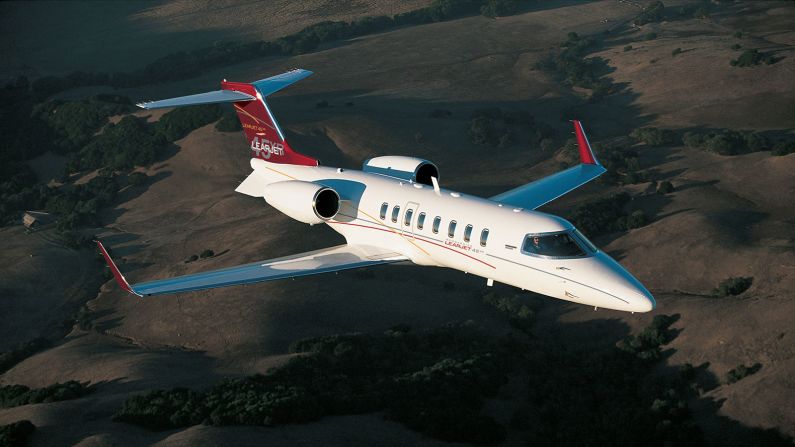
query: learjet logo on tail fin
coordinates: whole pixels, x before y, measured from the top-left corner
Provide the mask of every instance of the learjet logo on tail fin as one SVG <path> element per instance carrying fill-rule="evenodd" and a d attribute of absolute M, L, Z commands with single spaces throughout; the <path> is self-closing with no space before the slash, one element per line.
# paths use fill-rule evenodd
<path fill-rule="evenodd" d="M 252 155 L 253 157 L 267 160 L 271 158 L 271 155 L 284 156 L 284 147 L 282 144 L 270 141 L 263 137 L 260 141 L 260 137 L 257 136 L 252 139 L 251 144 Z"/>

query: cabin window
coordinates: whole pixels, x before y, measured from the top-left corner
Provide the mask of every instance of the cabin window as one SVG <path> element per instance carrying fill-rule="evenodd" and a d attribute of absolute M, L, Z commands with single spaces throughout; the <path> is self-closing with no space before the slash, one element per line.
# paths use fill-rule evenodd
<path fill-rule="evenodd" d="M 480 245 L 484 247 L 487 245 L 487 242 L 489 234 L 489 229 L 483 229 L 481 233 L 480 240 Z"/>
<path fill-rule="evenodd" d="M 388 203 L 384 202 L 381 206 L 380 211 L 380 219 L 383 220 L 386 218 L 386 215 L 388 207 Z"/>
<path fill-rule="evenodd" d="M 414 210 L 410 208 L 406 210 L 404 220 L 404 225 L 406 226 L 410 226 Z"/>
<path fill-rule="evenodd" d="M 472 225 L 468 225 L 465 227 L 464 236 L 464 240 L 465 242 L 469 242 L 471 237 L 472 229 L 473 231 L 473 227 Z"/>
<path fill-rule="evenodd" d="M 441 217 L 440 216 L 436 216 L 434 219 L 432 229 L 433 233 L 436 234 L 438 233 L 441 221 Z"/>
<path fill-rule="evenodd" d="M 449 225 L 448 228 L 448 237 L 450 238 L 454 238 L 455 234 L 455 231 L 457 223 L 455 220 L 452 220 Z"/>
<path fill-rule="evenodd" d="M 426 213 L 423 212 L 419 214 L 416 226 L 418 230 L 422 230 L 424 226 L 425 216 L 426 218 Z"/>
<path fill-rule="evenodd" d="M 522 246 L 522 251 L 526 254 L 537 256 L 559 258 L 572 258 L 588 256 L 588 252 L 581 241 L 569 231 L 564 232 L 541 234 L 528 234 L 525 238 L 524 242 Z"/>
<path fill-rule="evenodd" d="M 391 218 L 392 222 L 396 223 L 397 222 L 400 210 L 400 206 L 398 205 L 393 208 L 392 214 Z"/>

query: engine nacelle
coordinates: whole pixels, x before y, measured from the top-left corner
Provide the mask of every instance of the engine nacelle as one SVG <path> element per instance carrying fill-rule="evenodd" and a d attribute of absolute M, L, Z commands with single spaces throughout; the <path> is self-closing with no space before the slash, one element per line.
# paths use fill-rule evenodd
<path fill-rule="evenodd" d="M 399 156 L 382 156 L 366 160 L 362 169 L 365 172 L 376 173 L 408 181 L 432 186 L 431 176 L 439 180 L 439 171 L 436 165 L 429 161 L 413 157 Z"/>
<path fill-rule="evenodd" d="M 340 207 L 340 197 L 334 189 L 311 182 L 294 180 L 271 183 L 265 188 L 264 197 L 269 204 L 283 213 L 301 222 L 312 224 L 318 224 L 333 218 L 337 215 Z"/>

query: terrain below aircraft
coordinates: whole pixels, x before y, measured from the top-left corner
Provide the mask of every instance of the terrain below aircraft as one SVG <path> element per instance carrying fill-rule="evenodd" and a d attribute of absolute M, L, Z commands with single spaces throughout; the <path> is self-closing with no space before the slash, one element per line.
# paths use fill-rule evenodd
<path fill-rule="evenodd" d="M 362 170 L 357 170 L 320 166 L 317 160 L 292 150 L 264 98 L 313 73 L 297 69 L 259 81 L 247 83 L 221 81 L 222 90 L 139 104 L 143 109 L 152 109 L 215 103 L 233 103 L 251 149 L 251 172 L 235 191 L 263 199 L 270 205 L 294 219 L 311 225 L 326 224 L 346 238 L 347 243 L 339 246 L 224 269 L 130 285 L 98 240 L 99 248 L 121 288 L 140 297 L 167 294 L 289 278 L 392 263 L 411 262 L 418 265 L 448 267 L 485 278 L 490 286 L 496 281 L 560 299 L 591 306 L 633 312 L 648 312 L 656 307 L 651 293 L 617 262 L 596 247 L 570 223 L 562 218 L 534 210 L 600 176 L 605 170 L 594 155 L 580 121 L 573 121 L 581 164 L 486 199 L 440 188 L 438 166 L 424 159 L 404 156 L 379 156 L 365 161 Z"/>

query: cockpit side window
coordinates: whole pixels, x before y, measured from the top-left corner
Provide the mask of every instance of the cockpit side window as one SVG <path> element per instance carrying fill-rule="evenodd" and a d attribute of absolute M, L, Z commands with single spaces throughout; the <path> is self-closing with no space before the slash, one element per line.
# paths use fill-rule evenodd
<path fill-rule="evenodd" d="M 522 246 L 522 252 L 530 255 L 557 258 L 570 258 L 585 257 L 592 253 L 589 247 L 584 249 L 584 245 L 575 235 L 574 237 L 570 231 L 565 232 L 548 234 L 530 234 L 526 236 Z"/>
<path fill-rule="evenodd" d="M 585 249 L 587 251 L 592 254 L 597 252 L 598 248 L 592 243 L 578 230 L 574 228 L 572 234 L 577 240 Z"/>

